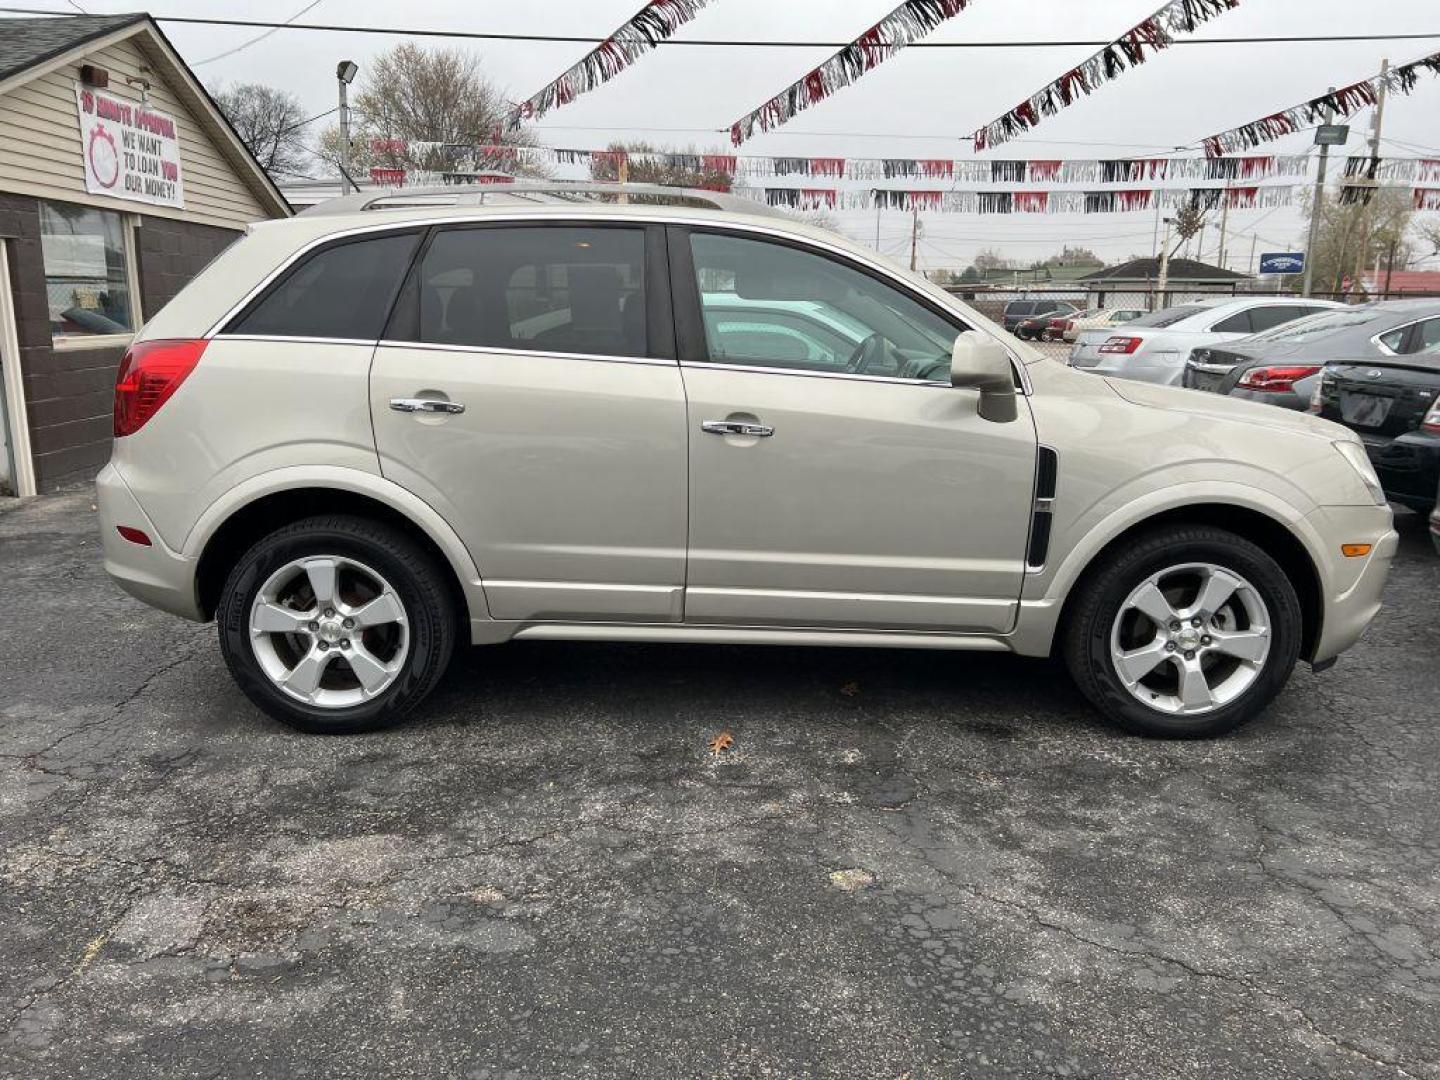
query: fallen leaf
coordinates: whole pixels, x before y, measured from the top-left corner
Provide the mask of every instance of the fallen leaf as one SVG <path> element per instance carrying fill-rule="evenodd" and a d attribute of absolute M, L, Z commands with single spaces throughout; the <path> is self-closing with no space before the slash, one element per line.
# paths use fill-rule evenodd
<path fill-rule="evenodd" d="M 840 693 L 845 696 L 850 697 L 858 696 L 860 692 L 860 687 L 858 682 L 852 681 L 844 684 L 840 687 Z"/>
<path fill-rule="evenodd" d="M 829 880 L 836 887 L 847 892 L 856 892 L 872 885 L 875 879 L 874 874 L 863 868 L 856 867 L 837 870 L 829 873 Z"/>
<path fill-rule="evenodd" d="M 728 749 L 732 746 L 734 741 L 733 736 L 729 731 L 723 731 L 709 741 L 709 748 L 713 756 L 717 756 L 723 751 Z"/>

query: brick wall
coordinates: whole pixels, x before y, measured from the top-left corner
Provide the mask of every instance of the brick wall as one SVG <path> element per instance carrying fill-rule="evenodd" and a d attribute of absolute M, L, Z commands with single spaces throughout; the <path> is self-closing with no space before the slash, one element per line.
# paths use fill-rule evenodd
<path fill-rule="evenodd" d="M 0 193 L 0 233 L 14 238 L 10 268 L 15 297 L 21 361 L 38 487 L 43 492 L 91 479 L 110 455 L 114 379 L 123 348 L 54 350 L 51 342 L 40 240 L 39 203 L 33 198 Z M 147 315 L 157 311 L 196 273 L 240 234 L 228 229 L 144 216 L 136 238 L 142 310 Z"/>

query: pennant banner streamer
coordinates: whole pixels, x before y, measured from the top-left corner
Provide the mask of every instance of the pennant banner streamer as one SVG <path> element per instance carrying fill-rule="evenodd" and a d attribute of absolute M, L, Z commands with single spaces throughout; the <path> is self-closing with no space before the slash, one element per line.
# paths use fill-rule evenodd
<path fill-rule="evenodd" d="M 1098 191 L 1001 191 L 882 189 L 847 191 L 831 188 L 737 188 L 733 193 L 763 201 L 768 205 L 798 210 L 856 210 L 883 209 L 970 214 L 1101 214 L 1192 206 L 1201 210 L 1266 208 L 1293 205 L 1294 189 L 1291 185 L 1266 186 L 1179 188 L 1152 188 Z"/>
<path fill-rule="evenodd" d="M 973 133 L 974 148 L 980 151 L 997 146 L 1038 125 L 1042 118 L 1054 115 L 1080 97 L 1115 79 L 1124 71 L 1144 63 L 1147 49 L 1158 53 L 1173 44 L 1175 35 L 1192 32 L 1202 24 L 1237 6 L 1240 0 L 1172 0 L 1078 66 L 1067 72 L 1011 110 Z"/>
<path fill-rule="evenodd" d="M 511 110 L 506 124 L 512 131 L 525 122 L 542 116 L 550 110 L 569 103 L 581 94 L 591 91 L 615 76 L 695 17 L 710 0 L 650 0 L 640 11 L 579 61 L 527 100 Z"/>
<path fill-rule="evenodd" d="M 1009 160 L 747 156 L 736 154 L 603 151 L 505 145 L 473 145 L 376 140 L 372 149 L 407 156 L 435 172 L 524 168 L 533 171 L 551 165 L 587 165 L 599 160 L 616 166 L 623 156 L 631 166 L 661 166 L 718 178 L 759 179 L 790 177 L 866 181 L 897 179 L 925 179 L 965 184 L 1131 184 L 1170 180 L 1256 180 L 1307 175 L 1308 155 L 1260 156 L 1209 159 L 1195 156 L 1124 159 Z"/>
<path fill-rule="evenodd" d="M 1268 116 L 1206 138 L 1203 143 L 1207 154 L 1214 158 L 1226 153 L 1238 153 L 1295 132 L 1327 122 L 1327 118 L 1342 119 L 1377 102 L 1380 88 L 1383 84 L 1388 92 L 1407 95 L 1414 89 L 1422 72 L 1440 76 L 1440 51 L 1420 59 L 1392 69 L 1385 73 L 1347 86 Z"/>
<path fill-rule="evenodd" d="M 763 132 L 779 126 L 798 113 L 854 82 L 913 42 L 923 38 L 942 23 L 963 11 L 973 0 L 907 0 L 833 56 L 732 125 L 731 142 L 737 146 L 754 134 L 757 124 Z"/>

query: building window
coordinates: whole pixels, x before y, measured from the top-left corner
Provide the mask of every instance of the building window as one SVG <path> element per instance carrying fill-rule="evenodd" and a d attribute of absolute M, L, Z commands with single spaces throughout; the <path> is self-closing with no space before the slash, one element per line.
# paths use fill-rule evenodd
<path fill-rule="evenodd" d="M 41 202 L 40 207 L 42 249 L 50 326 L 55 341 L 131 334 L 135 330 L 134 293 L 124 220 L 119 213 L 74 204 Z"/>

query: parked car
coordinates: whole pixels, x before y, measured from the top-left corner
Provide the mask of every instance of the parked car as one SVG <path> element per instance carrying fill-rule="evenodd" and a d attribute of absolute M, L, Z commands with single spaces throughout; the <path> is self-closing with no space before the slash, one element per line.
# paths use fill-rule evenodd
<path fill-rule="evenodd" d="M 1008 301 L 1003 310 L 1002 321 L 1004 329 L 1012 333 L 1016 332 L 1021 322 L 1032 317 L 1045 315 L 1063 308 L 1074 310 L 1074 306 L 1068 302 L 1051 299 L 1029 299 Z"/>
<path fill-rule="evenodd" d="M 1112 721 L 1147 736 L 1212 736 L 1263 710 L 1301 658 L 1321 668 L 1354 643 L 1375 613 L 1397 543 L 1389 509 L 1358 437 L 1320 418 L 1163 387 L 1093 378 L 1052 363 L 942 290 L 840 236 L 790 220 L 728 210 L 727 196 L 685 191 L 685 206 L 583 202 L 539 200 L 540 182 L 479 201 L 453 188 L 352 196 L 250 231 L 149 320 L 124 355 L 116 385 L 113 456 L 96 484 L 105 567 L 122 588 L 166 612 L 217 623 L 220 649 L 242 692 L 269 714 L 308 732 L 352 732 L 394 724 L 432 691 L 458 643 L 554 640 L 919 647 L 1062 655 L 1084 694 Z M 849 349 L 823 328 L 864 331 Z"/>
<path fill-rule="evenodd" d="M 1440 341 L 1423 352 L 1380 359 L 1366 358 L 1351 362 L 1330 362 L 1323 368 L 1311 407 L 1324 418 L 1336 420 L 1357 432 L 1364 444 L 1388 499 L 1428 514 L 1433 509 L 1440 482 Z"/>
<path fill-rule="evenodd" d="M 1115 377 L 1178 386 L 1182 383 L 1186 361 L 1192 349 L 1247 336 L 1323 310 L 1343 306 L 1331 301 L 1254 296 L 1241 298 L 1212 298 L 1165 309 L 1138 318 L 1116 330 L 1084 331 L 1078 336 L 1069 361 L 1073 367 Z"/>
<path fill-rule="evenodd" d="M 1435 508 L 1431 512 L 1429 520 L 1429 528 L 1432 541 L 1438 554 L 1440 554 L 1440 490 L 1437 490 L 1437 502 Z"/>
<path fill-rule="evenodd" d="M 1123 308 L 1095 308 L 1080 312 L 1067 319 L 1064 326 L 1062 335 L 1064 342 L 1071 343 L 1076 341 L 1080 333 L 1091 330 L 1107 330 L 1115 326 L 1127 324 L 1149 313 L 1143 308 Z"/>
<path fill-rule="evenodd" d="M 1059 336 L 1063 329 L 1063 320 L 1078 310 L 1073 304 L 1063 303 L 1041 314 L 1037 314 L 1020 321 L 1015 328 L 1015 335 L 1024 340 L 1046 341 Z"/>
<path fill-rule="evenodd" d="M 1321 313 L 1236 342 L 1193 350 L 1186 366 L 1183 385 L 1296 409 L 1307 409 L 1325 363 L 1331 360 L 1382 359 L 1419 352 L 1440 341 L 1440 300 L 1410 300 L 1369 303 Z"/>

